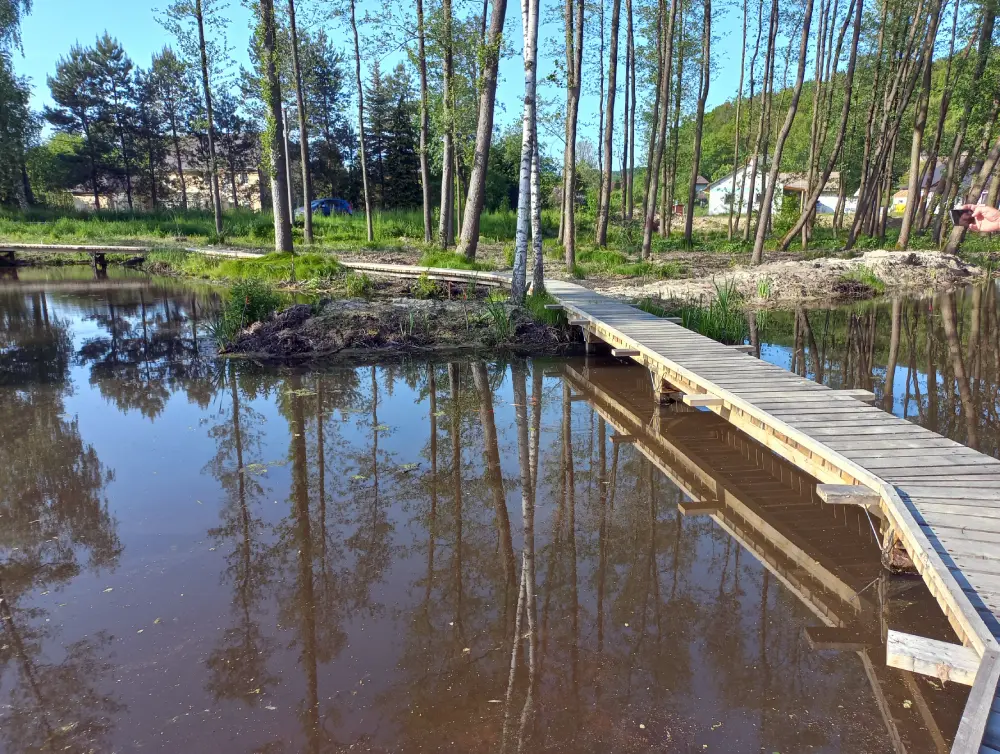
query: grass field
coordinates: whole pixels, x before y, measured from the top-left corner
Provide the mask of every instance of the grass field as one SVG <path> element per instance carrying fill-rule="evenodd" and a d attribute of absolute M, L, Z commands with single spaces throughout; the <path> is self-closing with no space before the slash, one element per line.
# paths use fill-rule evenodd
<path fill-rule="evenodd" d="M 218 245 L 268 251 L 273 245 L 273 221 L 270 214 L 239 210 L 225 213 L 223 235 L 215 234 L 213 215 L 206 211 L 129 213 L 105 211 L 93 213 L 71 212 L 40 208 L 23 212 L 0 210 L 0 240 L 26 243 L 141 244 L 163 249 Z M 480 241 L 487 246 L 482 258 L 471 264 L 456 254 L 423 243 L 423 217 L 419 210 L 377 212 L 374 216 L 375 242 L 367 243 L 364 215 L 315 217 L 315 251 L 361 254 L 366 250 L 403 250 L 417 254 L 426 265 L 481 269 L 512 264 L 517 214 L 511 211 L 483 214 Z M 750 245 L 726 239 L 726 217 L 697 218 L 694 244 L 689 247 L 679 233 L 680 221 L 669 238 L 654 236 L 652 260 L 640 260 L 642 229 L 640 220 L 614 221 L 609 230 L 609 248 L 601 249 L 593 244 L 594 215 L 585 211 L 579 215 L 577 265 L 573 272 L 579 277 L 598 275 L 673 278 L 687 274 L 682 263 L 656 259 L 662 253 L 692 251 L 726 254 L 739 262 L 748 261 Z M 841 250 L 845 236 L 827 227 L 817 227 L 807 256 L 822 256 Z M 969 235 L 962 253 L 981 263 L 981 256 L 1000 253 L 1000 238 Z M 561 259 L 562 251 L 557 243 L 558 217 L 556 210 L 543 211 L 546 256 L 554 261 Z M 860 238 L 856 249 L 893 248 L 898 231 L 890 229 L 884 242 L 869 238 Z M 934 248 L 930 237 L 915 236 L 910 247 L 916 250 Z M 294 230 L 297 247 L 302 244 L 301 225 Z M 768 246 L 773 249 L 777 239 L 772 239 Z"/>

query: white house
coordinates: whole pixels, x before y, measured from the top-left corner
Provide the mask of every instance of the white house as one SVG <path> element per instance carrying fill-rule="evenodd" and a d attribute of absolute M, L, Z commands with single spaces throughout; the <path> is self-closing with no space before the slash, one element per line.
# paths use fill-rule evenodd
<path fill-rule="evenodd" d="M 742 187 L 742 207 L 737 207 L 742 214 L 747 214 L 752 199 L 754 211 L 758 210 L 764 194 L 766 171 L 758 170 L 752 190 L 750 184 L 750 177 L 753 170 L 754 160 L 750 160 L 736 172 L 734 193 L 734 177 L 732 172 L 710 184 L 706 190 L 708 194 L 708 212 L 711 216 L 728 214 L 731 206 L 739 204 Z M 791 173 L 779 173 L 774 194 L 772 211 L 779 212 L 784 196 L 796 194 L 803 195 L 807 189 L 805 175 Z M 833 171 L 817 203 L 817 212 L 821 214 L 832 214 L 838 206 L 839 199 L 840 173 Z M 849 198 L 845 203 L 846 212 L 852 212 L 855 204 Z"/>

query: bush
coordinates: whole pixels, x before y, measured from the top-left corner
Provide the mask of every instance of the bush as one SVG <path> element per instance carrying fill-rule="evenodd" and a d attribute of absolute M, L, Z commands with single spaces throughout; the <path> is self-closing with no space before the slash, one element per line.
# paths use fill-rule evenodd
<path fill-rule="evenodd" d="M 273 314 L 282 303 L 282 297 L 272 288 L 264 282 L 254 279 L 246 279 L 237 283 L 231 288 L 224 306 L 217 319 L 212 325 L 213 335 L 222 348 L 231 342 L 242 330 L 250 325 L 264 320 Z"/>

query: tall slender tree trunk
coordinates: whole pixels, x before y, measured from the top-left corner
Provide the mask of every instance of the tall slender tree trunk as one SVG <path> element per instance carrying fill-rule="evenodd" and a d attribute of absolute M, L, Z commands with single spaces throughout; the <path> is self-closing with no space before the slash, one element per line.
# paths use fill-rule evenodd
<path fill-rule="evenodd" d="M 787 249 L 795 235 L 802 230 L 815 210 L 816 204 L 842 152 L 851 110 L 853 89 L 863 10 L 863 0 L 852 0 L 841 34 L 841 39 L 853 12 L 854 20 L 853 33 L 847 71 L 844 76 L 844 87 L 842 111 L 834 146 L 827 162 L 817 182 L 811 185 L 810 192 L 805 199 L 797 222 L 781 241 L 779 249 L 783 251 Z M 844 198 L 839 198 L 838 207 L 843 204 Z M 841 197 L 844 192 L 843 183 L 840 190 Z"/>
<path fill-rule="evenodd" d="M 702 45 L 702 57 L 699 92 L 696 114 L 692 166 L 689 182 L 685 221 L 684 239 L 689 246 L 692 242 L 694 210 L 697 194 L 697 180 L 700 167 L 705 108 L 709 91 L 710 75 L 711 26 L 711 0 L 704 0 L 704 13 Z"/>
<path fill-rule="evenodd" d="M 654 154 L 652 161 L 652 168 L 646 200 L 642 249 L 643 258 L 648 259 L 651 255 L 652 238 L 657 209 L 657 199 L 659 187 L 660 167 L 664 160 L 667 143 L 667 125 L 668 113 L 666 105 L 668 101 L 673 53 L 673 37 L 679 0 L 671 0 L 669 15 L 664 41 L 659 80 L 659 99 L 663 104 L 658 115 Z M 659 6 L 660 10 L 659 16 L 661 20 L 667 16 L 665 0 L 660 0 Z M 661 227 L 667 218 L 661 217 Z"/>
<path fill-rule="evenodd" d="M 663 51 L 665 41 L 664 34 L 666 23 L 666 9 L 665 2 L 660 1 L 658 7 L 656 26 L 657 32 L 657 77 L 653 104 L 650 119 L 650 132 L 648 144 L 647 163 L 647 168 L 644 181 L 643 208 L 643 218 L 644 224 L 650 196 L 650 187 L 653 172 L 659 168 L 654 166 L 654 161 L 657 137 L 661 115 L 662 77 L 664 72 Z M 652 201 L 656 201 L 656 197 L 652 197 Z"/>
<path fill-rule="evenodd" d="M 522 123 L 522 145 L 520 165 L 516 236 L 511 292 L 511 301 L 518 304 L 523 302 L 527 290 L 528 236 L 533 224 L 533 176 L 535 168 L 535 144 L 537 137 L 536 111 L 537 49 L 539 0 L 521 0 L 525 89 Z"/>
<path fill-rule="evenodd" d="M 498 72 L 503 29 L 506 16 L 507 0 L 493 0 L 492 12 L 488 34 L 484 48 L 483 82 L 481 87 L 475 151 L 472 172 L 468 189 L 460 245 L 460 249 L 470 261 L 475 259 L 479 239 L 480 221 L 485 202 L 486 183 L 489 155 L 492 139 Z"/>
<path fill-rule="evenodd" d="M 749 154 L 751 140 L 753 133 L 753 125 L 756 63 L 758 58 L 763 27 L 763 0 L 759 0 L 757 13 L 758 17 L 758 24 L 754 52 L 751 58 L 750 69 L 750 78 L 748 104 L 749 111 L 747 120 L 748 124 L 745 146 L 745 153 Z M 739 227 L 744 205 L 748 174 L 747 171 L 750 167 L 749 159 L 745 158 L 745 163 L 740 183 L 740 189 L 738 199 L 736 203 L 736 214 L 733 226 L 733 237 L 739 233 Z M 751 190 L 750 204 L 747 217 L 748 225 L 752 208 L 753 195 Z"/>
<path fill-rule="evenodd" d="M 438 241 L 442 248 L 448 248 L 454 244 L 454 185 L 455 181 L 454 168 L 454 114 L 452 98 L 453 76 L 453 44 L 452 33 L 453 21 L 451 0 L 442 0 L 441 11 L 443 22 L 442 42 L 443 48 L 443 77 L 442 100 L 443 105 L 441 197 L 438 236 Z"/>
<path fill-rule="evenodd" d="M 629 87 L 631 79 L 631 47 L 628 42 L 627 35 L 626 48 L 624 94 L 625 99 L 623 113 L 623 147 L 621 169 L 621 211 L 623 220 L 627 219 L 627 176 L 629 156 L 629 113 L 631 92 Z M 626 0 L 626 14 L 627 20 L 631 10 L 631 0 Z"/>
<path fill-rule="evenodd" d="M 171 114 L 171 133 L 174 150 L 178 176 L 180 184 L 182 208 L 185 212 L 188 208 L 188 203 L 185 178 L 184 177 L 184 166 L 180 148 L 180 140 L 178 134 L 175 114 Z"/>
<path fill-rule="evenodd" d="M 749 186 L 750 195 L 747 213 L 747 221 L 743 234 L 744 243 L 749 241 L 751 233 L 754 206 L 758 205 L 758 225 L 760 214 L 760 202 L 763 197 L 758 197 L 757 190 L 758 174 L 763 175 L 764 165 L 761 158 L 766 151 L 767 136 L 769 128 L 770 114 L 775 65 L 776 41 L 778 22 L 778 0 L 772 0 L 769 22 L 769 30 L 765 54 L 765 67 L 762 80 L 761 103 L 761 110 L 753 159 L 752 158 Z"/>
<path fill-rule="evenodd" d="M 744 2 L 743 7 L 740 79 L 738 86 L 735 119 L 734 154 L 733 165 L 733 173 L 730 194 L 730 206 L 727 236 L 728 240 L 732 240 L 734 233 L 734 215 L 736 207 L 736 185 L 739 162 L 740 128 L 740 123 L 745 67 L 747 35 L 748 2 Z"/>
<path fill-rule="evenodd" d="M 268 167 L 271 179 L 276 252 L 293 252 L 293 243 L 291 225 L 291 211 L 288 203 L 286 163 L 287 159 L 281 91 L 277 63 L 276 21 L 273 0 L 260 0 L 259 9 L 262 36 L 263 60 L 269 123 L 266 131 L 270 141 L 268 145 L 271 163 Z M 212 161 L 212 179 L 216 201 L 218 201 L 218 178 L 213 156 Z"/>
<path fill-rule="evenodd" d="M 764 199 L 761 209 L 761 216 L 757 231 L 751 264 L 760 264 L 763 259 L 763 248 L 771 213 L 772 205 L 783 149 L 796 116 L 803 83 L 808 53 L 808 45 L 813 7 L 813 0 L 806 0 L 796 79 L 791 101 L 785 121 L 778 136 L 764 194 Z"/>
<path fill-rule="evenodd" d="M 422 190 L 424 233 L 424 241 L 429 244 L 433 241 L 430 175 L 428 152 L 429 130 L 429 98 L 427 78 L 427 62 L 425 46 L 425 24 L 423 0 L 416 0 L 418 43 L 418 61 L 420 80 L 420 132 L 419 137 L 421 186 Z"/>
<path fill-rule="evenodd" d="M 573 18 L 573 0 L 566 0 L 565 12 L 566 12 L 568 55 L 572 57 L 568 83 L 567 139 L 564 172 L 565 179 L 564 198 L 565 219 L 564 224 L 564 236 L 565 262 L 567 270 L 572 271 L 575 266 L 575 243 L 576 225 L 575 218 L 576 196 L 576 140 L 581 87 L 584 29 L 584 0 L 577 0 L 575 18 Z M 610 155 L 606 155 L 606 161 L 610 161 Z"/>
<path fill-rule="evenodd" d="M 356 0 L 350 0 L 350 15 L 355 56 L 355 84 L 357 89 L 358 101 L 359 158 L 361 165 L 363 195 L 365 207 L 367 239 L 369 243 L 374 242 L 374 235 L 371 197 L 369 184 L 365 138 L 364 113 L 364 98 L 361 71 L 360 43 L 356 18 Z"/>
<path fill-rule="evenodd" d="M 624 126 L 625 140 L 625 149 L 623 153 L 622 188 L 622 214 L 624 220 L 632 220 L 634 212 L 634 190 L 635 152 L 636 76 L 637 68 L 635 54 L 633 0 L 626 0 L 627 32 L 626 73 L 626 96 Z"/>
<path fill-rule="evenodd" d="M 598 210 L 596 234 L 596 244 L 601 247 L 607 246 L 607 233 L 609 220 L 613 170 L 612 150 L 613 146 L 615 101 L 617 85 L 618 45 L 621 9 L 621 0 L 613 0 L 611 26 L 605 130 L 603 136 L 604 144 L 603 148 L 606 158 L 604 162 Z"/>
<path fill-rule="evenodd" d="M 677 40 L 677 74 L 672 113 L 673 121 L 671 129 L 671 136 L 672 144 L 669 171 L 666 159 L 663 160 L 664 186 L 662 201 L 660 231 L 661 237 L 668 238 L 671 232 L 675 201 L 676 182 L 679 148 L 679 133 L 682 110 L 683 75 L 685 58 L 684 51 L 684 0 L 679 0 L 680 4 L 678 13 L 680 24 Z M 668 96 L 670 82 L 668 80 Z"/>
<path fill-rule="evenodd" d="M 215 149 L 214 118 L 210 81 L 202 4 L 202 0 L 195 0 L 194 10 L 198 31 L 203 94 L 205 102 L 207 119 L 207 135 L 209 154 L 209 161 L 211 174 L 210 179 L 216 235 L 221 237 L 223 232 L 221 196 L 220 192 L 217 161 Z M 273 2 L 271 2 L 271 14 L 273 20 Z"/>
<path fill-rule="evenodd" d="M 288 0 L 289 28 L 291 39 L 291 48 L 299 131 L 304 215 L 304 239 L 307 244 L 313 243 L 312 202 L 312 188 L 310 166 L 307 117 L 299 59 L 298 40 L 294 0 Z"/>
<path fill-rule="evenodd" d="M 931 93 L 932 71 L 934 45 L 926 45 L 922 70 L 922 91 L 916 105 L 911 143 L 910 162 L 907 190 L 907 200 L 897 244 L 897 249 L 907 249 L 921 199 L 921 158 L 924 134 L 926 126 Z"/>

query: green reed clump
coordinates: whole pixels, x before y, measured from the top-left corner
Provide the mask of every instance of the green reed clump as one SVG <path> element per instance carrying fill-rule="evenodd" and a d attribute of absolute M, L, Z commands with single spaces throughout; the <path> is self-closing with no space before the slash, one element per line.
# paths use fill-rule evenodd
<path fill-rule="evenodd" d="M 220 346 L 224 347 L 233 341 L 240 331 L 253 324 L 264 320 L 271 316 L 283 302 L 282 297 L 267 283 L 254 279 L 245 279 L 234 284 L 229 292 L 224 305 L 217 317 L 210 325 L 211 333 Z"/>
<path fill-rule="evenodd" d="M 353 272 L 349 272 L 343 279 L 345 294 L 351 298 L 368 298 L 374 292 L 374 286 L 368 275 L 364 273 Z"/>
<path fill-rule="evenodd" d="M 679 316 L 684 327 L 726 344 L 742 344 L 749 337 L 749 328 L 743 307 L 744 299 L 733 281 L 722 284 L 715 283 L 715 298 L 707 304 L 701 302 L 685 304 L 678 307 L 668 308 L 647 297 L 634 304 L 636 308 L 658 317 Z"/>
<path fill-rule="evenodd" d="M 841 280 L 858 282 L 869 287 L 880 295 L 886 291 L 886 282 L 880 278 L 879 275 L 870 268 L 865 266 L 859 266 L 841 276 Z"/>
<path fill-rule="evenodd" d="M 512 339 L 514 332 L 513 318 L 504 301 L 500 300 L 487 299 L 484 305 L 486 321 L 490 328 L 493 339 L 498 344 L 507 343 Z"/>

